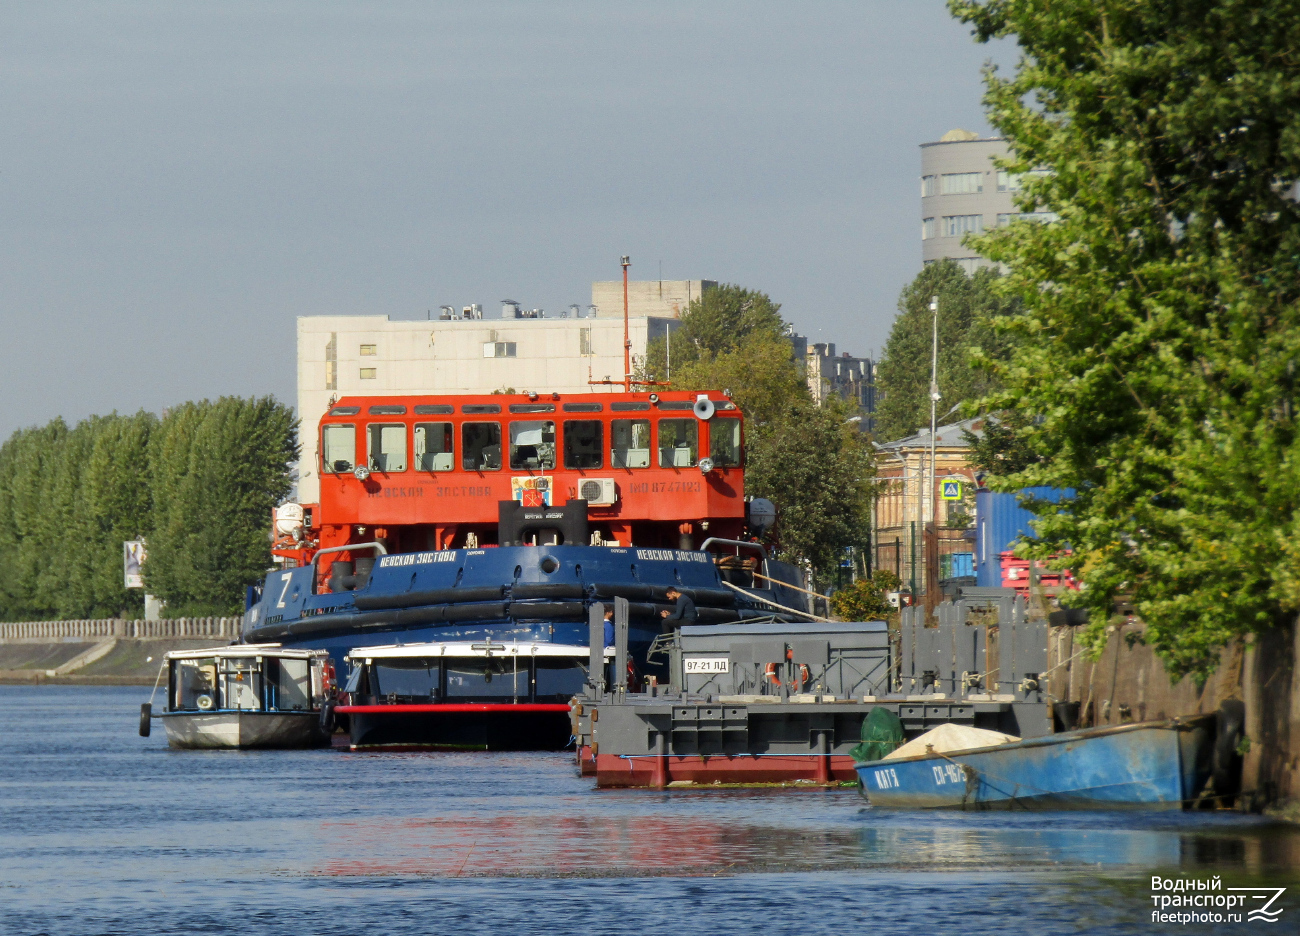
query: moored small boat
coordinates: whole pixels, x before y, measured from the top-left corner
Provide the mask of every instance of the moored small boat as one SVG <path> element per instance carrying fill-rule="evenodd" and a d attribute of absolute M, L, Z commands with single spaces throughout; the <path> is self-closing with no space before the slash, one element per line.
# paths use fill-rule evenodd
<path fill-rule="evenodd" d="M 890 757 L 855 765 L 865 793 L 873 806 L 899 808 L 1017 809 L 1177 809 L 1198 796 L 1210 774 L 1214 714 L 1081 730 L 969 750 L 928 753 L 911 757 Z"/>
<path fill-rule="evenodd" d="M 331 668 L 326 650 L 286 649 L 275 643 L 168 652 L 164 657 L 163 670 L 167 677 L 167 709 L 156 717 L 149 702 L 141 707 L 140 735 L 149 736 L 152 717 L 161 719 L 171 748 L 300 748 L 327 745 L 332 728 L 330 721 Z"/>
<path fill-rule="evenodd" d="M 484 642 L 421 643 L 356 649 L 346 658 L 353 665 L 345 688 L 347 699 L 336 711 L 348 719 L 352 749 L 560 750 L 571 742 L 570 699 L 581 692 L 587 678 L 588 647 L 532 641 Z"/>

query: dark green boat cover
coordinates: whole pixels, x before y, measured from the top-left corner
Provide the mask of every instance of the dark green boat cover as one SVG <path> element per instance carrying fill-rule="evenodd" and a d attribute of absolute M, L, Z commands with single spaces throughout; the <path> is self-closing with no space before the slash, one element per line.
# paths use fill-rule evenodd
<path fill-rule="evenodd" d="M 861 743 L 850 751 L 856 761 L 861 762 L 880 760 L 900 746 L 904 740 L 904 731 L 901 721 L 892 711 L 882 706 L 877 706 L 870 711 L 861 728 Z"/>

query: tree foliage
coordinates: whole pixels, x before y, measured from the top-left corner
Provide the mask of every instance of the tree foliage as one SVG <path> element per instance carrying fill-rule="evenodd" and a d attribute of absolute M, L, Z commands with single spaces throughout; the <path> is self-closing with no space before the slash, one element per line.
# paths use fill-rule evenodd
<path fill-rule="evenodd" d="M 987 417 L 976 425 L 978 432 L 967 431 L 963 433 L 967 446 L 967 461 L 971 467 L 990 476 L 1001 477 L 1016 475 L 1043 459 L 1025 442 L 1025 432 L 1027 421 L 1023 415 L 1015 411 L 1004 411 Z"/>
<path fill-rule="evenodd" d="M 938 384 L 942 398 L 938 412 L 940 417 L 964 402 L 980 398 L 994 387 L 992 371 L 975 365 L 972 359 L 973 347 L 996 359 L 1005 356 L 1005 340 L 989 328 L 989 321 L 1013 312 L 1017 300 L 1004 298 L 992 288 L 998 273 L 984 268 L 968 277 L 954 261 L 947 260 L 927 265 L 903 290 L 898 301 L 898 312 L 876 372 L 879 400 L 875 415 L 876 437 L 888 441 L 905 437 L 929 425 L 933 316 L 930 307 L 931 297 L 939 296 L 939 329 Z"/>
<path fill-rule="evenodd" d="M 887 593 L 898 590 L 900 585 L 898 577 L 892 571 L 880 569 L 875 571 L 870 578 L 860 578 L 851 585 L 837 591 L 830 599 L 830 606 L 833 613 L 844 621 L 890 620 L 897 614 L 896 609 L 888 602 Z"/>
<path fill-rule="evenodd" d="M 1094 638 L 1108 619 L 1116 594 L 1131 594 L 1153 643 L 1177 671 L 1207 672 L 1220 645 L 1238 634 L 1293 619 L 1300 607 L 1300 449 L 1295 402 L 1300 335 L 1300 214 L 1294 197 L 1300 172 L 1300 5 L 1276 0 L 1200 0 L 1175 4 L 1138 0 L 949 0 L 955 15 L 973 25 L 978 40 L 1014 35 L 1024 54 L 1013 78 L 988 70 L 986 102 L 992 122 L 1009 141 L 1011 172 L 1048 171 L 1025 179 L 1020 208 L 1055 211 L 1060 220 L 1044 225 L 1019 222 L 972 241 L 982 253 L 1007 267 L 997 290 L 1024 303 L 1021 314 L 999 318 L 998 329 L 1015 351 L 993 370 L 1003 389 L 989 395 L 987 408 L 1019 412 L 1018 439 L 1038 457 L 998 482 L 1006 490 L 1034 484 L 1078 490 L 1068 506 L 1040 505 L 1034 555 L 1074 550 L 1068 561 L 1086 587 L 1074 600 L 1092 610 Z"/>
<path fill-rule="evenodd" d="M 731 284 L 721 284 L 692 300 L 680 317 L 680 325 L 673 333 L 673 365 L 686 364 L 702 359 L 709 359 L 730 351 L 736 351 L 752 338 L 779 339 L 785 332 L 786 324 L 779 314 L 780 306 L 763 293 Z M 647 355 L 657 373 L 667 373 L 660 366 L 664 363 L 655 351 Z"/>
<path fill-rule="evenodd" d="M 783 559 L 810 562 L 816 572 L 828 573 L 835 568 L 844 547 L 865 544 L 868 535 L 870 494 L 874 468 L 867 441 L 848 419 L 855 411 L 835 397 L 819 408 L 813 401 L 800 365 L 794 361 L 787 325 L 779 314 L 780 306 L 763 293 L 725 284 L 692 301 L 671 339 L 672 387 L 690 390 L 729 390 L 746 418 L 746 494 L 771 499 L 777 508 L 778 523 L 771 533 Z M 640 376 L 667 375 L 667 347 L 662 340 L 651 344 Z"/>
<path fill-rule="evenodd" d="M 0 549 L 9 559 L 8 574 L 0 579 L 0 614 L 6 619 L 91 618 L 142 613 L 142 591 L 123 587 L 123 541 L 146 537 L 150 551 L 145 573 L 149 588 L 169 602 L 168 613 L 233 613 L 241 607 L 243 585 L 260 579 L 269 564 L 268 512 L 289 490 L 288 464 L 296 456 L 292 411 L 270 400 L 222 399 L 214 403 L 185 404 L 161 420 L 149 413 L 92 417 L 70 428 L 60 418 L 43 427 L 18 430 L 0 448 Z"/>
<path fill-rule="evenodd" d="M 270 563 L 269 520 L 271 510 L 290 490 L 289 465 L 298 457 L 292 412 L 269 397 L 257 399 L 222 398 L 216 402 L 190 403 L 178 408 L 162 423 L 151 469 L 158 482 L 149 559 L 144 569 L 147 586 L 167 602 L 173 614 L 198 614 L 239 607 L 243 586 L 261 579 Z"/>
<path fill-rule="evenodd" d="M 847 420 L 853 410 L 834 396 L 819 407 L 806 398 L 793 401 L 777 418 L 750 431 L 746 493 L 771 499 L 778 509 L 777 538 L 783 558 L 809 561 L 818 575 L 830 575 L 837 567 L 845 547 L 866 547 L 869 541 L 870 505 L 874 475 L 874 462 L 867 437 Z"/>

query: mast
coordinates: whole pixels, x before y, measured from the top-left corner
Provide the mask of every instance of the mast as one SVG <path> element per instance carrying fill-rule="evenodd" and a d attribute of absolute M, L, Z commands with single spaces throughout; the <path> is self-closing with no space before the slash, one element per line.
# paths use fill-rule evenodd
<path fill-rule="evenodd" d="M 630 264 L 630 256 L 622 256 L 621 261 L 623 276 L 624 324 L 625 392 L 631 392 L 632 379 L 631 364 L 631 345 L 629 327 L 628 276 L 628 268 Z"/>

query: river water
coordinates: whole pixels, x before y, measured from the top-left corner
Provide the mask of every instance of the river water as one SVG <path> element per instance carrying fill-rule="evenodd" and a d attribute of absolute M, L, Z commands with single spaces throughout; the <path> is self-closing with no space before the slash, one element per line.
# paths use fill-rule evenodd
<path fill-rule="evenodd" d="M 601 791 L 577 775 L 571 754 L 355 754 L 334 750 L 295 752 L 169 751 L 161 725 L 148 740 L 137 736 L 138 707 L 148 690 L 128 687 L 0 687 L 8 743 L 0 760 L 0 932 L 29 934 L 242 933 L 257 934 L 602 933 L 785 933 L 822 934 L 963 933 L 1300 932 L 1300 829 L 1237 814 L 1027 813 L 921 813 L 871 810 L 854 789 Z M 1151 876 L 1204 879 L 1220 874 L 1224 887 L 1262 885 L 1290 887 L 1273 906 L 1285 908 L 1277 923 L 1153 924 Z"/>

